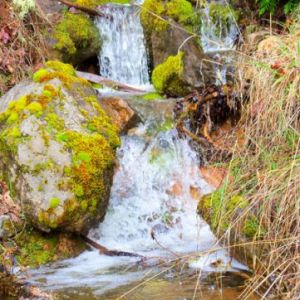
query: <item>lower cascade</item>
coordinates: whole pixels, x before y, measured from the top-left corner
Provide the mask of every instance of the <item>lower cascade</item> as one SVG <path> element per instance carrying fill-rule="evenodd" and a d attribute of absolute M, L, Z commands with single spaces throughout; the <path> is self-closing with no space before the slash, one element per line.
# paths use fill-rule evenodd
<path fill-rule="evenodd" d="M 124 83 L 138 86 L 149 85 L 149 75 L 146 49 L 144 41 L 144 36 L 143 29 L 140 22 L 139 10 L 136 6 L 124 5 L 109 4 L 109 5 L 102 6 L 101 11 L 106 16 L 97 18 L 96 24 L 101 34 L 103 41 L 102 47 L 99 54 L 100 74 L 104 77 Z"/>
<path fill-rule="evenodd" d="M 212 191 L 212 187 L 199 176 L 197 155 L 190 147 L 187 140 L 180 139 L 175 129 L 153 133 L 157 126 L 150 122 L 145 125 L 141 125 L 131 134 L 123 137 L 122 146 L 118 152 L 119 166 L 114 178 L 109 207 L 104 222 L 90 232 L 89 237 L 109 249 L 134 253 L 144 257 L 113 256 L 102 255 L 96 250 L 84 252 L 77 258 L 59 262 L 49 267 L 43 267 L 30 273 L 32 282 L 47 289 L 69 294 L 75 289 L 82 292 L 82 288 L 88 288 L 96 295 L 102 295 L 115 288 L 135 282 L 152 274 L 159 273 L 158 261 L 168 261 L 193 253 L 197 253 L 186 261 L 190 268 L 200 269 L 204 271 L 218 271 L 218 267 L 213 267 L 215 261 L 222 261 L 223 268 L 232 271 L 234 267 L 243 268 L 239 263 L 231 260 L 226 251 L 218 248 L 215 238 L 208 226 L 197 214 L 197 202 L 191 195 L 191 190 L 197 190 L 199 194 L 205 194 Z M 210 254 L 205 254 L 208 249 Z"/>

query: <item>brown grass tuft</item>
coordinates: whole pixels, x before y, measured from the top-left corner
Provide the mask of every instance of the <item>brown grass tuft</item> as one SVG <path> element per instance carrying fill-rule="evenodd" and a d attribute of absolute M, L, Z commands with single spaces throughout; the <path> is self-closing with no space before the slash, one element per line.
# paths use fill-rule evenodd
<path fill-rule="evenodd" d="M 299 299 L 300 291 L 300 121 L 300 30 L 299 21 L 291 26 L 289 33 L 278 36 L 271 35 L 267 37 L 256 47 L 252 45 L 244 45 L 243 54 L 240 58 L 238 65 L 240 84 L 243 89 L 247 82 L 249 97 L 249 102 L 246 106 L 240 126 L 244 129 L 247 142 L 243 148 L 236 147 L 230 166 L 230 178 L 225 189 L 223 203 L 228 203 L 233 196 L 238 195 L 247 200 L 248 205 L 244 209 L 238 208 L 230 212 L 223 211 L 221 215 L 231 220 L 227 233 L 230 237 L 230 244 L 240 243 L 243 238 L 250 246 L 245 247 L 247 255 L 251 252 L 252 264 L 254 275 L 248 282 L 242 297 L 246 299 L 254 291 L 259 293 L 262 299 L 271 295 L 283 296 L 287 299 Z M 252 237 L 246 237 L 244 223 L 248 219 L 253 220 Z"/>

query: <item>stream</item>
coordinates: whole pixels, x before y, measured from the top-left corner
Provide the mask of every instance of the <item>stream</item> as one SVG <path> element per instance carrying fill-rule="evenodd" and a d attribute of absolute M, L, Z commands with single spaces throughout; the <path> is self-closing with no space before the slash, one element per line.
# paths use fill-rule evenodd
<path fill-rule="evenodd" d="M 198 169 L 199 161 L 197 154 L 189 145 L 189 141 L 178 137 L 177 131 L 172 127 L 172 108 L 175 102 L 167 100 L 149 101 L 145 103 L 127 94 L 128 101 L 142 116 L 144 122 L 122 137 L 122 145 L 118 150 L 118 165 L 114 178 L 109 206 L 104 221 L 89 232 L 89 237 L 109 249 L 130 252 L 141 257 L 115 256 L 102 255 L 96 250 L 87 251 L 75 258 L 63 261 L 28 272 L 30 282 L 47 291 L 54 291 L 60 299 L 154 299 L 235 299 L 239 295 L 242 279 L 239 274 L 248 268 L 229 256 L 226 250 L 221 247 L 207 225 L 197 213 L 197 200 L 193 196 L 192 190 L 201 196 L 212 192 L 213 188 L 201 177 Z M 102 11 L 109 16 L 95 21 L 103 37 L 103 45 L 99 57 L 101 75 L 124 83 L 142 87 L 150 87 L 147 57 L 143 32 L 137 8 L 129 5 L 107 5 Z M 206 52 L 215 52 L 222 49 L 208 42 L 216 37 L 207 31 L 201 36 Z M 234 46 L 229 37 L 236 35 L 236 29 L 230 28 L 226 37 L 226 51 Z M 221 83 L 225 81 L 227 69 L 219 69 Z M 218 279 L 222 273 L 222 282 Z"/>

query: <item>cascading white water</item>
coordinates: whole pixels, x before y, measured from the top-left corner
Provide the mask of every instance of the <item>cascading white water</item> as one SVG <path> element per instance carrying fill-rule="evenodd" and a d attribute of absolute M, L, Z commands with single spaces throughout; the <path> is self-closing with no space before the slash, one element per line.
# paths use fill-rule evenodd
<path fill-rule="evenodd" d="M 227 81 L 227 74 L 229 65 L 232 64 L 232 55 L 229 53 L 236 49 L 236 42 L 239 35 L 239 30 L 233 15 L 225 25 L 220 19 L 218 22 L 213 22 L 209 12 L 210 10 L 209 6 L 208 6 L 202 10 L 201 37 L 201 42 L 203 50 L 207 54 L 215 61 L 214 65 L 217 79 L 217 84 L 225 84 Z M 223 1 L 214 1 L 221 5 L 227 5 L 227 3 Z"/>
<path fill-rule="evenodd" d="M 129 5 L 124 5 L 110 4 L 101 7 L 101 11 L 106 17 L 97 17 L 96 24 L 100 32 L 103 42 L 99 55 L 100 73 L 104 77 L 124 83 L 137 86 L 144 86 L 150 85 L 149 78 L 149 73 L 147 59 L 147 54 L 145 45 L 143 29 L 140 22 L 140 18 L 137 7 Z"/>
<path fill-rule="evenodd" d="M 157 133 L 150 137 L 151 127 L 147 124 L 139 127 L 136 134 L 122 138 L 122 147 L 118 150 L 119 168 L 114 177 L 109 207 L 104 222 L 90 232 L 90 237 L 109 249 L 131 252 L 139 254 L 149 258 L 158 257 L 166 259 L 175 258 L 174 254 L 183 255 L 192 252 L 196 253 L 210 249 L 216 246 L 216 240 L 208 226 L 197 214 L 197 201 L 191 197 L 191 188 L 199 190 L 202 194 L 208 193 L 213 190 L 201 177 L 199 172 L 197 155 L 190 147 L 187 140 L 181 140 L 175 129 Z M 100 295 L 112 289 L 141 279 L 150 274 L 148 268 L 139 268 L 136 264 L 139 258 L 133 257 L 112 257 L 101 255 L 96 250 L 84 253 L 75 259 L 60 262 L 49 267 L 44 267 L 31 273 L 32 282 L 49 290 L 62 290 L 64 294 L 69 290 L 79 289 L 83 287 L 91 289 L 94 295 Z M 232 266 L 230 259 L 224 250 L 215 252 L 212 256 L 204 256 L 189 263 L 191 267 L 199 268 L 205 271 L 216 271 L 210 266 L 211 262 L 220 260 Z M 158 268 L 154 267 L 152 272 L 160 272 Z M 150 236 L 154 233 L 157 242 Z"/>

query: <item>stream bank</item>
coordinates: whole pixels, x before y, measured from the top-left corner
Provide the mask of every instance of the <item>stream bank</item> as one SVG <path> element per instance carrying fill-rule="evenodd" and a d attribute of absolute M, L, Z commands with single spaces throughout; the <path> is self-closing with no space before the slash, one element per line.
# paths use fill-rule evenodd
<path fill-rule="evenodd" d="M 289 274 L 297 274 L 297 225 L 298 147 L 299 134 L 297 95 L 298 73 L 297 46 L 294 41 L 298 38 L 297 21 L 293 19 L 290 33 L 280 40 L 264 31 L 257 39 L 263 42 L 256 47 L 257 34 L 252 40 L 251 47 L 242 50 L 251 56 L 252 61 L 241 60 L 237 70 L 242 71 L 242 88 L 237 94 L 245 94 L 246 110 L 241 112 L 238 106 L 241 98 L 231 97 L 232 64 L 238 31 L 233 21 L 239 17 L 226 6 L 214 6 L 202 11 L 201 38 L 202 50 L 196 37 L 186 40 L 188 31 L 198 26 L 199 16 L 189 1 L 179 1 L 187 10 L 181 11 L 176 1 L 160 2 L 158 15 L 166 20 L 149 29 L 141 17 L 147 42 L 143 44 L 142 29 L 136 14 L 131 20 L 130 14 L 137 11 L 129 6 L 105 6 L 106 13 L 117 14 L 93 23 L 88 16 L 70 11 L 58 17 L 58 28 L 49 33 L 56 35 L 56 48 L 70 54 L 59 58 L 84 66 L 87 58 L 92 62 L 97 51 L 101 68 L 91 67 L 92 72 L 101 72 L 107 76 L 131 84 L 150 86 L 150 78 L 158 92 L 171 96 L 185 96 L 196 88 L 195 92 L 187 97 L 191 113 L 179 132 L 175 130 L 164 103 L 172 101 L 153 92 L 145 95 L 130 95 L 128 102 L 144 123 L 128 131 L 126 124 L 115 172 L 115 179 L 107 214 L 102 224 L 90 231 L 90 236 L 112 249 L 126 250 L 167 260 L 177 255 L 189 257 L 179 265 L 187 265 L 206 275 L 217 270 L 238 272 L 245 267 L 232 260 L 228 252 L 221 248 L 203 220 L 196 214 L 197 202 L 200 198 L 200 212 L 216 235 L 232 243 L 244 243 L 248 261 L 255 274 L 243 295 L 263 287 L 262 297 L 266 295 L 272 286 L 279 295 L 285 294 L 291 298 L 297 297 L 297 281 Z M 67 297 L 74 297 L 69 287 L 84 284 L 92 289 L 78 286 L 76 297 L 115 297 L 139 283 L 143 275 L 163 271 L 156 264 L 136 265 L 136 261 L 118 257 L 110 258 L 93 251 L 89 251 L 72 260 L 63 261 L 29 272 L 33 282 L 47 290 L 56 290 L 62 298 L 68 289 Z M 211 146 L 229 152 L 228 163 L 218 157 L 216 169 L 229 169 L 222 187 L 208 196 L 202 196 L 213 191 L 213 187 L 198 168 L 199 164 L 208 164 L 203 145 L 194 148 L 194 136 Z M 23 104 L 26 112 L 41 118 L 39 105 L 30 105 L 32 101 L 43 105 L 53 91 L 46 87 L 38 99 L 31 98 L 19 103 L 17 117 L 11 110 L 2 115 L 8 144 L 13 147 L 18 134 L 13 122 L 23 121 Z M 36 226 L 43 230 L 62 229 L 65 224 L 68 231 L 73 231 L 67 219 L 53 220 L 62 199 L 52 196 L 45 218 L 32 218 Z M 76 223 L 75 232 L 87 232 L 91 225 L 105 214 L 101 209 L 96 217 L 89 207 L 90 197 L 83 198 L 87 191 L 81 186 L 73 190 L 80 205 L 80 214 L 87 210 L 88 225 Z M 111 92 L 115 98 L 106 99 L 107 104 L 113 102 L 120 106 L 110 115 L 110 119 L 119 119 L 125 106 L 115 96 L 120 93 L 94 85 L 101 99 Z M 118 131 L 110 127 L 113 122 L 105 117 L 97 126 L 88 126 L 88 134 L 94 135 L 95 130 L 107 140 Z M 176 286 L 176 277 L 181 277 L 180 284 L 190 272 L 185 270 L 181 272 L 171 272 L 153 284 L 159 286 Z M 79 63 L 73 55 L 84 45 L 93 50 L 93 54 Z M 72 161 L 75 165 L 79 163 L 89 165 L 92 157 L 82 150 Z M 136 46 L 132 50 L 124 37 L 139 34 Z M 263 271 L 273 267 L 273 258 L 265 254 L 272 251 L 280 265 L 274 264 L 274 277 Z M 85 35 L 73 29 L 73 20 L 88 27 Z M 195 105 L 198 100 L 212 94 L 214 99 L 208 105 Z M 112 24 L 114 28 L 131 30 L 114 35 L 108 30 Z M 155 287 L 148 285 L 142 290 L 146 295 L 155 294 Z M 98 107 L 94 98 L 79 103 L 85 107 L 91 104 Z M 291 263 L 287 265 L 280 249 L 284 249 L 291 259 Z M 99 147 L 91 165 L 104 153 Z M 188 296 L 194 295 L 189 283 L 185 284 Z M 238 121 L 242 128 L 238 131 L 230 127 Z M 213 7 L 226 8 L 215 16 Z M 145 1 L 142 7 L 153 7 L 153 1 Z M 227 131 L 228 116 L 231 112 L 233 117 Z M 59 136 L 68 147 L 68 136 Z M 35 76 L 44 78 L 50 75 L 42 72 Z M 276 92 L 266 94 L 270 85 Z M 269 130 L 267 120 L 272 120 L 273 127 Z M 191 22 L 185 18 L 186 13 L 193 17 Z M 254 256 L 259 257 L 262 263 L 255 263 Z M 122 60 L 118 62 L 119 57 L 126 57 L 127 65 Z M 226 137 L 227 143 L 222 143 L 222 132 Z M 76 78 L 76 84 L 83 84 L 83 80 Z M 188 124 L 195 117 L 195 127 Z M 218 45 L 209 42 L 218 38 Z M 264 287 L 255 278 L 267 283 Z M 283 198 L 276 188 L 285 192 Z M 91 119 L 85 113 L 82 120 Z M 60 186 L 64 192 L 69 186 Z M 68 34 L 60 36 L 66 28 Z M 281 277 L 288 282 L 282 285 Z M 95 42 L 97 47 L 92 47 L 90 42 Z M 87 268 L 77 269 L 77 264 Z M 112 290 L 106 292 L 105 284 Z M 285 107 L 283 115 L 280 103 Z M 216 282 L 210 285 L 218 289 Z M 67 74 L 71 67 L 65 66 Z M 96 169 L 88 174 L 94 176 Z M 140 101 L 149 101 L 146 106 Z M 102 34 L 106 40 L 98 39 Z M 60 75 L 59 79 L 64 81 L 65 77 Z M 232 132 L 236 137 L 228 138 Z M 182 34 L 177 26 L 184 29 Z M 273 225 L 278 229 L 272 232 Z M 99 181 L 92 187 L 98 187 Z M 265 104 L 261 99 L 268 99 Z M 280 57 L 279 61 L 272 57 Z"/>

